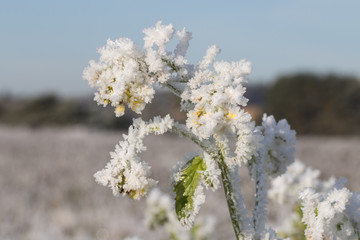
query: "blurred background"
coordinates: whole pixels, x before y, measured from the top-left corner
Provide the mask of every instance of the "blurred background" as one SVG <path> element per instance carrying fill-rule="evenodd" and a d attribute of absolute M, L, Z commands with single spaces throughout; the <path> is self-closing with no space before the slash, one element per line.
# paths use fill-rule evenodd
<path fill-rule="evenodd" d="M 115 118 L 113 109 L 98 107 L 93 100 L 93 91 L 81 77 L 83 69 L 91 59 L 98 60 L 96 49 L 104 45 L 108 38 L 129 37 L 142 47 L 142 29 L 153 25 L 160 19 L 180 30 L 184 27 L 194 35 L 187 56 L 191 63 L 198 63 L 209 45 L 215 44 L 223 50 L 216 60 L 234 61 L 245 58 L 253 63 L 253 72 L 249 78 L 246 95 L 249 99 L 248 110 L 257 122 L 261 121 L 262 114 L 274 115 L 277 120 L 286 118 L 299 137 L 296 157 L 313 167 L 322 170 L 322 178 L 343 176 L 349 179 L 349 187 L 354 191 L 360 191 L 358 172 L 360 165 L 360 16 L 358 12 L 360 2 L 327 0 L 311 1 L 230 1 L 226 2 L 210 1 L 86 1 L 28 1 L 22 0 L 0 1 L 0 202 L 0 239 L 122 239 L 127 236 L 138 235 L 146 239 L 165 239 L 161 232 L 150 232 L 142 225 L 144 201 L 135 202 L 122 198 L 114 198 L 109 190 L 96 184 L 91 175 L 104 167 L 112 150 L 136 115 L 129 110 L 122 118 Z M 152 166 L 154 178 L 160 180 L 161 190 L 166 191 L 171 166 L 189 152 L 199 150 L 189 142 L 171 135 L 156 138 L 150 137 L 146 140 L 149 149 L 143 156 Z M 160 91 L 141 116 L 146 120 L 155 115 L 164 115 L 169 112 L 177 121 L 184 121 L 185 115 L 179 112 L 179 100 L 166 91 Z M 213 194 L 215 200 L 204 207 L 204 213 L 214 213 L 218 220 L 218 239 L 231 239 L 233 235 L 221 190 Z M 253 193 L 245 187 L 249 203 Z"/>

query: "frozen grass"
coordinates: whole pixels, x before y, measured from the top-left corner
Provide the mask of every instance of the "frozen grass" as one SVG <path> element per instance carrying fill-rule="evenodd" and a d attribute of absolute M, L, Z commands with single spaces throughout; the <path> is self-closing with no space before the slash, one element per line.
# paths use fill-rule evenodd
<path fill-rule="evenodd" d="M 14 128 L 0 127 L 0 239 L 28 239 L 32 240 L 51 239 L 57 240 L 76 239 L 122 239 L 126 236 L 136 235 L 141 236 L 145 239 L 165 239 L 162 231 L 150 232 L 144 227 L 142 220 L 145 202 L 113 197 L 111 191 L 95 183 L 92 175 L 98 170 L 102 169 L 109 159 L 109 152 L 113 150 L 114 146 L 121 138 L 121 132 L 101 132 L 83 128 L 47 129 L 34 130 L 23 128 Z M 322 170 L 324 179 L 332 175 L 338 177 L 343 176 L 349 179 L 349 188 L 354 191 L 360 191 L 360 176 L 358 172 L 360 165 L 360 137 L 347 138 L 319 137 L 313 137 L 302 137 L 298 140 L 296 156 L 309 165 Z M 145 139 L 148 150 L 141 156 L 151 164 L 154 178 L 160 181 L 160 186 L 163 191 L 167 191 L 169 169 L 187 153 L 197 151 L 196 146 L 186 139 L 171 135 L 151 136 Z M 217 239 L 233 239 L 233 234 L 222 189 L 214 193 L 207 192 L 208 199 L 201 211 L 202 215 L 211 214 L 216 215 L 218 219 L 216 234 Z M 246 177 L 242 183 L 243 193 L 249 203 L 253 195 L 252 185 Z M 245 175 L 246 171 L 241 171 L 240 175 Z"/>

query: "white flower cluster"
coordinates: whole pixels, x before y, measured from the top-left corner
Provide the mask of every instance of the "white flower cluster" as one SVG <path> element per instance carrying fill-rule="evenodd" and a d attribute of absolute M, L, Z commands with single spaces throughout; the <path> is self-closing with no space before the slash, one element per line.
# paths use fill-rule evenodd
<path fill-rule="evenodd" d="M 107 39 L 107 45 L 99 49 L 100 58 L 99 62 L 90 61 L 89 66 L 84 69 L 83 78 L 88 80 L 90 86 L 98 88 L 94 100 L 100 105 L 106 106 L 107 104 L 111 104 L 115 109 L 116 116 L 123 116 L 125 108 L 124 103 L 125 103 L 135 112 L 140 113 L 144 109 L 145 105 L 151 101 L 155 92 L 153 88 L 154 78 L 148 73 L 147 66 L 144 60 L 144 55 L 130 39 L 123 38 L 113 41 Z"/>
<path fill-rule="evenodd" d="M 269 198 L 281 204 L 289 204 L 293 206 L 298 202 L 298 193 L 304 189 L 310 187 L 316 190 L 316 192 L 327 192 L 334 186 L 335 182 L 335 178 L 333 176 L 326 181 L 322 181 L 319 179 L 320 171 L 307 166 L 299 160 L 295 160 L 295 162 L 288 166 L 287 171 L 282 175 L 272 179 L 271 183 L 271 187 L 268 192 Z"/>
<path fill-rule="evenodd" d="M 248 99 L 244 98 L 245 88 L 242 84 L 247 82 L 246 77 L 251 71 L 251 64 L 244 60 L 232 63 L 221 61 L 213 63 L 214 71 L 208 69 L 209 65 L 213 62 L 217 54 L 220 50 L 212 45 L 207 51 L 206 55 L 197 67 L 193 77 L 189 80 L 183 93 L 181 96 L 183 101 L 185 110 L 189 110 L 186 123 L 188 128 L 201 139 L 207 139 L 211 136 L 225 131 L 236 132 L 239 126 L 243 127 L 243 124 L 251 122 L 251 116 L 239 107 L 246 106 Z M 189 102 L 191 103 L 189 108 Z"/>
<path fill-rule="evenodd" d="M 359 211 L 360 203 L 360 193 L 351 193 L 347 188 L 338 185 L 342 184 L 336 184 L 336 186 L 328 192 L 323 194 L 317 193 L 314 189 L 310 188 L 305 189 L 300 195 L 302 206 L 303 216 L 302 220 L 306 225 L 305 236 L 309 239 L 315 240 L 332 239 L 347 239 L 351 240 L 360 238 L 360 209 Z"/>
<path fill-rule="evenodd" d="M 278 122 L 277 123 L 273 116 L 267 116 L 265 113 L 262 120 L 262 125 L 259 129 L 263 134 L 264 138 L 262 142 L 264 147 L 263 152 L 265 159 L 265 168 L 268 175 L 274 177 L 278 176 L 284 173 L 289 165 L 294 162 L 294 158 L 296 139 L 296 132 L 293 130 L 291 130 L 289 125 L 285 119 L 283 119 Z"/>
<path fill-rule="evenodd" d="M 193 231 L 187 231 L 181 224 L 178 220 L 173 207 L 174 203 L 170 196 L 162 193 L 159 189 L 155 188 L 155 189 L 151 191 L 147 199 L 147 205 L 145 215 L 145 222 L 148 227 L 152 229 L 160 227 L 164 227 L 167 233 L 175 239 L 182 240 L 207 240 L 212 239 L 215 223 L 215 218 L 209 216 L 205 218 L 198 218 L 194 225 L 195 227 Z"/>
<path fill-rule="evenodd" d="M 168 52 L 165 46 L 173 37 L 175 31 L 172 25 L 162 25 L 160 20 L 155 27 L 151 27 L 144 30 L 144 50 L 140 50 L 133 41 L 127 38 L 121 38 L 114 41 L 107 40 L 107 45 L 97 50 L 100 55 L 99 63 L 91 60 L 83 72 L 83 78 L 89 81 L 90 86 L 98 88 L 94 99 L 100 105 L 105 106 L 110 103 L 115 109 L 115 113 L 117 117 L 124 115 L 125 104 L 134 111 L 140 114 L 145 107 L 146 104 L 151 102 L 155 94 L 154 83 L 164 83 L 171 79 L 176 79 L 180 77 L 188 75 L 192 70 L 192 66 L 188 64 L 184 56 L 187 50 L 191 37 L 191 33 L 186 32 L 185 29 L 176 32 L 179 38 L 179 42 L 173 54 Z"/>
<path fill-rule="evenodd" d="M 124 140 L 117 145 L 114 152 L 110 153 L 111 159 L 104 169 L 96 173 L 94 176 L 97 182 L 112 189 L 114 196 L 118 196 L 120 194 L 127 195 L 134 199 L 138 199 L 147 193 L 150 188 L 154 186 L 157 182 L 149 177 L 151 173 L 150 167 L 146 162 L 142 161 L 138 155 L 141 152 L 146 150 L 146 148 L 143 144 L 143 138 L 150 133 L 158 134 L 162 134 L 172 128 L 173 121 L 168 114 L 165 118 L 155 117 L 154 120 L 147 123 L 139 119 L 135 119 L 132 126 L 129 127 L 128 135 L 123 135 Z"/>

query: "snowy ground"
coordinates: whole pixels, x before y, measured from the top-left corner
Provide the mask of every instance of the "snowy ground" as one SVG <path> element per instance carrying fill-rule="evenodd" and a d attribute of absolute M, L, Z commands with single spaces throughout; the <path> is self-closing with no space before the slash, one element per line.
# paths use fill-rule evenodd
<path fill-rule="evenodd" d="M 72 239 L 115 239 L 120 240 L 127 236 L 137 235 L 145 239 L 164 239 L 162 231 L 152 232 L 148 231 L 143 225 L 143 217 L 144 201 L 132 201 L 126 198 L 115 198 L 109 189 L 96 184 L 92 176 L 96 171 L 102 169 L 109 159 L 109 151 L 113 150 L 114 146 L 121 138 L 121 132 L 101 132 L 84 128 L 46 129 L 34 130 L 23 128 L 0 127 L 0 239 L 61 240 Z M 360 165 L 360 137 L 355 138 L 309 137 L 300 137 L 298 141 L 296 157 L 308 164 L 323 171 L 323 177 L 327 178 L 332 175 L 336 177 L 345 176 L 349 181 L 348 187 L 354 191 L 360 191 L 360 176 L 358 172 Z M 188 153 L 198 149 L 188 140 L 171 135 L 154 137 L 150 136 L 144 141 L 149 150 L 141 156 L 151 164 L 154 178 L 159 180 L 161 189 L 166 192 L 170 167 Z M 208 192 L 208 200 L 202 209 L 200 214 L 205 215 L 209 214 L 216 215 L 218 222 L 215 235 L 216 239 L 234 239 L 222 189 L 214 193 Z M 252 185 L 247 178 L 243 179 L 242 186 L 244 196 L 249 202 L 253 194 Z M 245 169 L 241 174 L 246 175 Z"/>

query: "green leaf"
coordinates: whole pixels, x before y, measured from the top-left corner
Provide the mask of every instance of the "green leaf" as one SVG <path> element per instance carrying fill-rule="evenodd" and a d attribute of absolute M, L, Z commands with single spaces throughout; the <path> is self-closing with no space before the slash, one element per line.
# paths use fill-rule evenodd
<path fill-rule="evenodd" d="M 194 208 L 193 199 L 195 191 L 199 184 L 202 173 L 206 170 L 206 165 L 202 158 L 198 156 L 194 157 L 194 158 L 187 162 L 185 166 L 181 169 L 181 173 L 180 180 L 175 183 L 174 190 L 176 194 L 175 201 L 175 208 L 178 219 L 181 221 L 181 219 L 187 218 L 190 213 Z"/>

